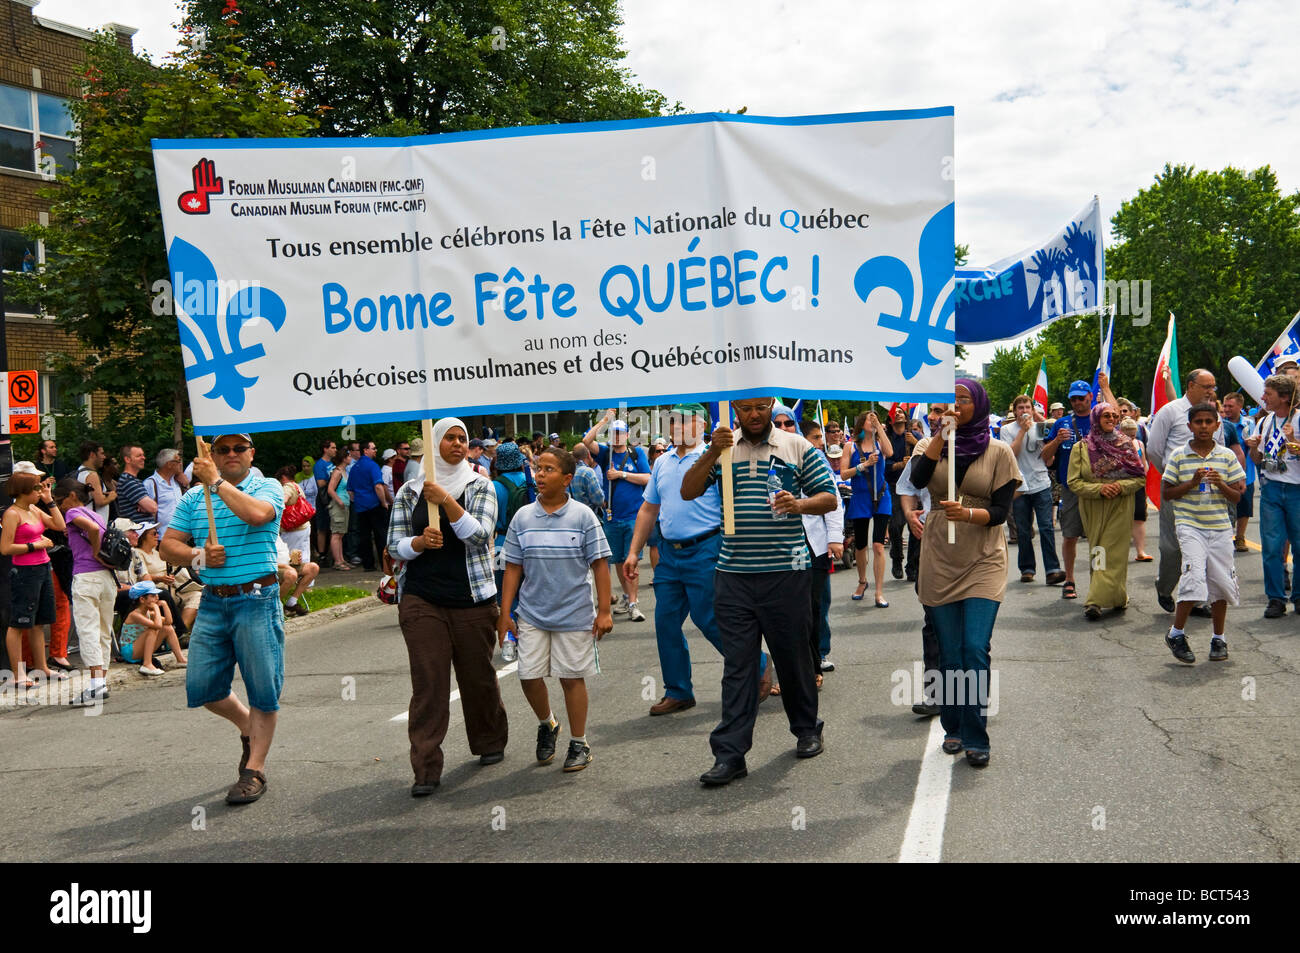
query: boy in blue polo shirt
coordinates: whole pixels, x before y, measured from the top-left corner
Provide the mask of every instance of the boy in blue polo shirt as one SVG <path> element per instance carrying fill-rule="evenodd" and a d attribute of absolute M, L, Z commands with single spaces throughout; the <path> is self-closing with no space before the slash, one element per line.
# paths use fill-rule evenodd
<path fill-rule="evenodd" d="M 498 621 L 498 639 L 503 645 L 509 631 L 517 631 L 519 677 L 522 691 L 539 719 L 536 759 L 540 765 L 552 761 L 560 726 L 552 711 L 544 677 L 553 675 L 560 679 L 572 735 L 563 771 L 582 771 L 592 760 L 585 729 L 588 705 L 585 677 L 599 672 L 595 642 L 611 631 L 609 546 L 599 520 L 589 507 L 571 499 L 567 491 L 577 467 L 572 454 L 562 448 L 548 447 L 535 459 L 538 499 L 517 511 L 508 528 L 504 550 L 505 566 L 500 605 L 510 607 L 518 594 L 517 621 L 503 610 Z M 594 575 L 598 605 L 593 607 L 588 580 L 588 568 Z"/>
<path fill-rule="evenodd" d="M 597 424 L 584 435 L 583 442 L 592 454 L 599 471 L 605 475 L 608 487 L 610 518 L 604 527 L 622 592 L 621 600 L 612 610 L 618 614 L 626 613 L 632 622 L 644 621 L 645 617 L 638 606 L 638 579 L 626 575 L 624 564 L 629 554 L 637 516 L 643 499 L 643 492 L 650 479 L 651 468 L 644 449 L 628 445 L 628 425 L 622 420 L 614 419 L 615 411 L 612 407 Z M 610 443 L 599 444 L 595 438 L 607 424 L 610 430 Z"/>

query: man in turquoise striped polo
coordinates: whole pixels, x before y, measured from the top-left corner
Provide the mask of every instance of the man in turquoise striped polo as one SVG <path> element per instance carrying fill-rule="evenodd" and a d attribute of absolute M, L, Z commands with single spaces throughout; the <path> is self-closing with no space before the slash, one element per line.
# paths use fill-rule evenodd
<path fill-rule="evenodd" d="M 720 452 L 732 446 L 735 535 L 724 535 L 714 580 L 714 612 L 724 656 L 721 720 L 709 738 L 716 764 L 700 778 L 705 785 L 723 785 L 746 774 L 745 755 L 750 750 L 758 703 L 759 661 L 762 639 L 766 639 L 792 733 L 797 737 L 796 756 L 808 758 L 822 753 L 822 722 L 817 716 L 817 696 L 808 640 L 811 560 L 800 515 L 821 515 L 836 508 L 835 481 L 825 457 L 797 432 L 772 427 L 773 398 L 744 397 L 731 404 L 741 430 L 738 440 L 724 421 L 714 432 L 711 446 L 682 478 L 681 498 L 688 501 L 702 496 L 711 484 L 721 481 Z"/>
<path fill-rule="evenodd" d="M 168 563 L 195 566 L 205 587 L 191 635 L 186 682 L 188 706 L 202 706 L 231 722 L 239 729 L 243 748 L 238 780 L 225 796 L 228 804 L 243 804 L 257 800 L 267 788 L 264 767 L 274 733 L 284 677 L 284 631 L 276 568 L 276 543 L 284 501 L 278 482 L 252 473 L 253 443 L 249 434 L 227 434 L 212 439 L 212 459 L 197 459 L 193 466 L 193 486 L 178 503 L 160 548 Z M 248 695 L 247 707 L 232 691 L 233 672 L 237 663 Z M 211 497 L 217 538 L 211 540 L 204 496 L 205 486 Z"/>

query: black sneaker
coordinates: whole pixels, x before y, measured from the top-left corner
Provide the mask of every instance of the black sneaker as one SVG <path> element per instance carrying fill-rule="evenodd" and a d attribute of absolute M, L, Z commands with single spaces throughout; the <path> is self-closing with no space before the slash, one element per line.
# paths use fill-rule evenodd
<path fill-rule="evenodd" d="M 590 746 L 572 739 L 570 743 L 566 759 L 563 766 L 563 772 L 574 772 L 583 770 L 592 760 Z"/>
<path fill-rule="evenodd" d="M 539 765 L 549 764 L 554 759 L 557 738 L 561 727 L 557 720 L 553 728 L 546 724 L 539 725 L 537 738 L 536 759 Z"/>
<path fill-rule="evenodd" d="M 1172 639 L 1168 633 L 1165 637 L 1165 643 L 1170 649 L 1175 658 L 1182 662 L 1190 664 L 1195 662 L 1195 657 L 1188 645 L 1184 634 Z"/>
<path fill-rule="evenodd" d="M 1226 642 L 1223 638 L 1215 637 L 1211 639 L 1210 648 L 1209 660 L 1214 661 L 1222 661 L 1229 658 Z"/>
<path fill-rule="evenodd" d="M 1286 601 L 1279 599 L 1270 599 L 1264 613 L 1264 617 L 1269 619 L 1283 617 L 1286 612 Z"/>
<path fill-rule="evenodd" d="M 1173 596 L 1158 595 L 1158 605 L 1165 611 L 1171 613 L 1175 611 L 1176 605 L 1172 597 Z"/>

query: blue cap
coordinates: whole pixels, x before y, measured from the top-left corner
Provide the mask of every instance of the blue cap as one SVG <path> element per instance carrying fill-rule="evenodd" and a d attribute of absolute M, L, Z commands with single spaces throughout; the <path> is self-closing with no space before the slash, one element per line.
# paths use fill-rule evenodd
<path fill-rule="evenodd" d="M 1076 380 L 1070 386 L 1068 396 L 1071 398 L 1078 396 L 1092 396 L 1092 388 L 1091 384 L 1083 380 Z"/>
<path fill-rule="evenodd" d="M 129 597 L 134 600 L 137 600 L 143 596 L 149 594 L 158 594 L 162 591 L 150 580 L 146 580 L 135 583 L 131 586 L 129 592 Z"/>

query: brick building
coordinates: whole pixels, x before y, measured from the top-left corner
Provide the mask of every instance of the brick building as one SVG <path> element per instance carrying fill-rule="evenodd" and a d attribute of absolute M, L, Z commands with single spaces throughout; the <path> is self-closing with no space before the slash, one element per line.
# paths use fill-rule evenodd
<path fill-rule="evenodd" d="M 21 234 L 25 226 L 48 223 L 49 202 L 37 193 L 53 181 L 55 169 L 75 162 L 76 133 L 67 108 L 68 100 L 80 95 L 86 51 L 95 38 L 92 32 L 38 16 L 39 0 L 0 0 L 0 262 L 7 273 L 34 269 L 44 261 L 45 248 Z M 48 413 L 63 404 L 62 381 L 47 372 L 54 355 L 84 356 L 87 352 L 77 339 L 62 329 L 56 319 L 38 314 L 35 304 L 10 294 L 6 296 L 6 327 L 8 368 L 41 370 L 40 413 Z M 123 47 L 130 50 L 136 29 L 109 22 L 106 27 Z M 96 424 L 102 420 L 107 404 L 103 394 L 87 395 L 86 407 Z"/>

